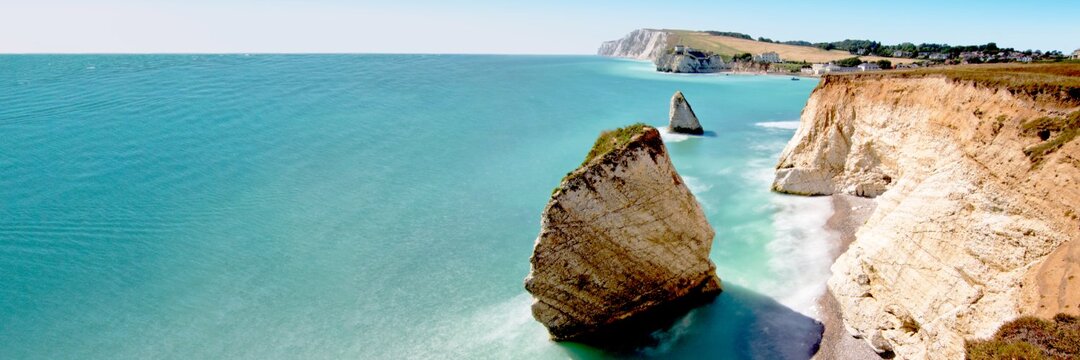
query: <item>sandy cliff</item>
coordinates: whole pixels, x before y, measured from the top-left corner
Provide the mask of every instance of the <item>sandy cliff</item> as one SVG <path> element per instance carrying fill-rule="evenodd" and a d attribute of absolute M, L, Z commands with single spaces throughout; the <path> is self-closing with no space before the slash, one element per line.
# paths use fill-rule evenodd
<path fill-rule="evenodd" d="M 1061 311 L 1076 313 L 1080 303 L 1080 252 L 1076 245 L 1080 240 L 1080 142 L 1071 138 L 1068 118 L 1080 105 L 1066 94 L 1059 96 L 1030 96 L 1003 87 L 959 80 L 933 74 L 922 76 L 862 75 L 826 76 L 811 96 L 802 114 L 801 125 L 781 156 L 773 189 L 805 195 L 846 193 L 875 198 L 878 207 L 858 232 L 854 243 L 833 265 L 829 288 L 836 297 L 848 330 L 882 351 L 894 351 L 900 358 L 961 359 L 965 339 L 987 337 L 1002 323 L 1023 314 L 1046 315 Z"/>
<path fill-rule="evenodd" d="M 637 125 L 603 134 L 582 166 L 568 175 L 552 196 L 542 215 L 541 232 L 535 243 L 530 272 L 524 286 L 537 299 L 532 308 L 535 318 L 545 325 L 555 340 L 572 340 L 609 345 L 631 346 L 637 336 L 647 337 L 656 327 L 698 305 L 712 300 L 720 291 L 720 282 L 709 256 L 714 233 L 697 201 L 673 167 L 658 131 L 648 126 Z"/>

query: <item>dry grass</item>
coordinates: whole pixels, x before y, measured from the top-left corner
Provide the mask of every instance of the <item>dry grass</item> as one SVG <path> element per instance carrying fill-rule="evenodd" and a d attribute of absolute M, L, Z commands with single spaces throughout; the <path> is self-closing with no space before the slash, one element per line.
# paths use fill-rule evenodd
<path fill-rule="evenodd" d="M 972 83 L 978 86 L 1007 89 L 1014 94 L 1028 95 L 1034 98 L 1046 98 L 1071 104 L 1080 105 L 1080 62 L 1063 62 L 1059 63 L 1023 64 L 995 64 L 950 66 L 908 70 L 830 75 L 826 76 L 855 78 L 870 77 L 889 77 L 908 78 L 932 76 L 944 76 L 954 81 Z"/>
<path fill-rule="evenodd" d="M 781 58 L 787 61 L 804 61 L 814 63 L 821 63 L 838 60 L 855 56 L 846 51 L 836 50 L 828 51 L 814 47 L 771 43 L 724 36 L 712 35 L 707 33 L 681 30 L 668 30 L 674 37 L 672 44 L 682 44 L 691 47 L 701 49 L 728 56 L 743 53 L 759 54 L 765 52 L 777 52 Z M 861 59 L 868 61 L 874 61 L 886 59 L 895 64 L 915 62 L 915 59 L 897 58 L 889 58 L 873 56 L 862 56 Z"/>
<path fill-rule="evenodd" d="M 1045 117 L 1024 122 L 1021 126 L 1022 132 L 1026 135 L 1035 135 L 1040 137 L 1044 141 L 1024 149 L 1024 153 L 1030 158 L 1034 165 L 1032 166 L 1038 166 L 1044 159 L 1047 156 L 1074 139 L 1080 134 L 1080 111 L 1076 111 L 1067 116 L 1062 118 L 1050 117 Z"/>
<path fill-rule="evenodd" d="M 1033 317 L 1021 317 L 1002 325 L 996 333 L 993 339 L 967 342 L 966 347 L 967 358 L 971 360 L 996 359 L 1075 359 L 1080 358 L 1080 318 L 1059 313 L 1052 321 L 1045 320 Z"/>

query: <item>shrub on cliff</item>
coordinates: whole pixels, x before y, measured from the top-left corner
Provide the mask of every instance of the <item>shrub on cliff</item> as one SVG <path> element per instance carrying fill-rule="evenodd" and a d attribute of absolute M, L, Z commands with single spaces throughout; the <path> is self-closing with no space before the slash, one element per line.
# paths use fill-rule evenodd
<path fill-rule="evenodd" d="M 1020 317 L 1001 326 L 992 339 L 966 342 L 967 359 L 971 360 L 1008 359 L 1075 359 L 1080 357 L 1080 317 L 1063 314 L 1059 314 L 1051 321 L 1029 316 Z"/>

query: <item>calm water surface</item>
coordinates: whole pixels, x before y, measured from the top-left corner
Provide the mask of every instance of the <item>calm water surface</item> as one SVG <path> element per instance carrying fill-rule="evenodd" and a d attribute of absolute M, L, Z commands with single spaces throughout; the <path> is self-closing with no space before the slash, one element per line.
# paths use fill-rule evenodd
<path fill-rule="evenodd" d="M 581 161 L 599 131 L 639 121 L 664 126 L 672 92 L 683 90 L 712 137 L 666 136 L 674 163 L 698 197 L 717 231 L 712 254 L 726 290 L 714 304 L 694 311 L 670 330 L 655 334 L 664 342 L 637 355 L 658 357 L 805 358 L 817 339 L 814 302 L 824 289 L 831 235 L 820 229 L 831 210 L 828 199 L 789 197 L 768 193 L 772 167 L 816 81 L 762 76 L 684 76 L 653 73 L 646 63 L 590 57 L 384 55 L 0 56 L 0 359 L 285 358 L 589 358 L 610 355 L 584 345 L 549 343 L 544 328 L 531 318 L 522 284 L 543 206 L 561 177 Z"/>

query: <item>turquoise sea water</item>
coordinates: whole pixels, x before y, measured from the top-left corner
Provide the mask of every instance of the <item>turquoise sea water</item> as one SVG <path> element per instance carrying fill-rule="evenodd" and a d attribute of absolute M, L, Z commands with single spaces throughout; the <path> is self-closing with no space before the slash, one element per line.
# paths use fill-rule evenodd
<path fill-rule="evenodd" d="M 816 81 L 778 77 L 657 74 L 646 63 L 591 57 L 386 55 L 287 55 L 51 56 L 0 56 L 0 359 L 289 358 L 591 358 L 611 355 L 583 345 L 551 343 L 529 313 L 530 298 L 522 287 L 542 208 L 561 177 L 579 164 L 599 131 L 639 121 L 664 126 L 672 92 L 682 90 L 713 137 L 665 136 L 674 163 L 698 197 L 717 232 L 712 254 L 726 289 L 714 304 L 694 311 L 669 330 L 655 334 L 663 343 L 636 355 L 669 358 L 806 358 L 819 337 L 814 304 L 828 274 L 831 235 L 821 229 L 832 208 L 827 199 L 779 196 L 768 191 L 773 164 Z"/>

